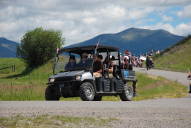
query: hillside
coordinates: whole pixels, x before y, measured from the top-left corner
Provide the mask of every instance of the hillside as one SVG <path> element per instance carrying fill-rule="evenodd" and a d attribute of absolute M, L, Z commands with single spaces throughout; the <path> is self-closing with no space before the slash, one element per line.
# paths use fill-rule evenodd
<path fill-rule="evenodd" d="M 10 65 L 15 64 L 16 68 L 16 71 L 14 72 L 11 71 L 11 69 L 0 70 L 0 100 L 44 100 L 44 92 L 48 78 L 52 73 L 52 66 L 51 62 L 48 63 L 40 67 L 33 70 L 29 69 L 27 69 L 25 63 L 19 59 L 17 58 L 0 58 L 0 68 L 7 64 L 8 65 Z"/>
<path fill-rule="evenodd" d="M 191 70 L 191 36 L 189 36 L 187 37 L 175 45 L 170 48 L 166 49 L 165 51 L 161 53 L 161 55 L 155 58 L 154 63 L 155 61 L 155 66 L 158 68 L 169 70 L 179 71 L 188 72 L 186 71 Z"/>
<path fill-rule="evenodd" d="M 113 34 L 102 34 L 90 39 L 67 47 L 76 46 L 83 46 L 88 45 L 95 44 L 99 41 L 101 45 L 109 45 L 119 47 L 121 51 L 127 50 L 127 49 L 132 52 L 132 53 L 137 55 L 145 53 L 153 49 L 154 50 L 163 50 L 175 44 L 179 41 L 185 37 L 175 35 L 164 30 L 154 30 L 142 29 L 134 28 L 130 28 L 121 32 Z"/>
<path fill-rule="evenodd" d="M 16 57 L 16 49 L 19 44 L 13 41 L 9 40 L 5 38 L 0 37 L 0 58 L 3 57 Z"/>
<path fill-rule="evenodd" d="M 10 69 L 2 70 L 0 70 L 0 101 L 3 100 L 44 100 L 44 93 L 45 89 L 47 86 L 46 84 L 48 79 L 51 74 L 52 76 L 52 62 L 50 61 L 46 64 L 40 67 L 33 70 L 29 69 L 28 68 L 27 70 L 25 65 L 20 59 L 16 58 L 0 58 L 0 67 L 1 67 L 5 65 L 10 65 L 15 64 L 16 66 L 16 71 L 12 73 Z M 138 86 L 137 90 L 138 92 L 138 96 L 133 100 L 140 100 L 157 98 L 174 97 L 179 97 L 186 96 L 186 87 L 183 86 L 175 82 L 170 81 L 160 77 L 155 77 L 141 74 L 137 74 L 138 80 Z M 105 96 L 107 97 L 103 97 L 103 100 L 117 101 L 121 100 L 119 99 L 121 98 L 112 96 L 114 97 L 109 96 L 109 97 Z M 63 98 L 60 100 L 80 100 L 79 96 L 76 98 Z"/>

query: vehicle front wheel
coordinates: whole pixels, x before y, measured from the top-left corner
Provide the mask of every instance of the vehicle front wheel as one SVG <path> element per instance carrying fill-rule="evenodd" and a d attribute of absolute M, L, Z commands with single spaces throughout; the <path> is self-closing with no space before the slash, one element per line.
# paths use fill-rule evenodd
<path fill-rule="evenodd" d="M 120 95 L 120 99 L 123 101 L 131 101 L 133 97 L 133 91 L 132 87 L 128 86 L 126 86 L 122 93 Z"/>
<path fill-rule="evenodd" d="M 93 86 L 90 82 L 85 82 L 81 84 L 80 88 L 79 92 L 80 90 L 80 98 L 84 101 L 93 101 L 95 96 L 95 92 Z"/>
<path fill-rule="evenodd" d="M 59 87 L 53 86 L 48 86 L 45 91 L 45 99 L 49 101 L 58 101 L 59 100 L 61 95 L 59 89 Z"/>

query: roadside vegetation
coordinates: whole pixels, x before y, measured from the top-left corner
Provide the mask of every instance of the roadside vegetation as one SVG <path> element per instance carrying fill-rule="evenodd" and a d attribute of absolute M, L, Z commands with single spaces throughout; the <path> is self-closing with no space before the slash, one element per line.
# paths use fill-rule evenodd
<path fill-rule="evenodd" d="M 45 89 L 47 86 L 46 84 L 49 76 L 52 75 L 52 66 L 53 62 L 51 61 L 50 61 L 44 65 L 41 66 L 32 70 L 29 67 L 28 69 L 25 63 L 19 59 L 15 58 L 1 58 L 0 61 L 0 66 L 5 65 L 11 64 L 15 64 L 16 69 L 14 73 L 10 69 L 0 70 L 0 100 L 44 100 L 44 93 Z M 178 83 L 170 81 L 160 77 L 155 77 L 137 73 L 138 81 L 137 89 L 138 95 L 134 100 L 142 100 L 147 99 L 173 97 L 171 98 L 178 97 L 183 97 L 187 95 L 187 88 Z M 103 97 L 104 102 L 105 101 L 120 101 L 120 97 L 110 96 Z M 61 98 L 61 100 L 80 100 L 80 98 Z"/>
<path fill-rule="evenodd" d="M 108 118 L 104 119 L 100 118 L 86 117 L 77 117 L 61 116 L 57 116 L 44 115 L 40 116 L 24 117 L 23 116 L 5 117 L 0 117 L 0 127 L 5 128 L 13 128 L 17 127 L 22 128 L 64 128 L 85 128 L 83 127 L 89 128 L 93 128 L 102 127 L 107 128 L 111 127 L 110 123 L 115 121 L 118 119 Z"/>
<path fill-rule="evenodd" d="M 191 70 L 191 36 L 189 36 L 187 37 L 172 47 L 167 49 L 161 53 L 162 54 L 154 58 L 155 67 L 160 69 L 167 70 L 179 71 L 184 72 L 189 72 L 187 71 Z"/>
<path fill-rule="evenodd" d="M 179 83 L 175 82 L 176 81 L 171 81 L 161 77 L 157 77 L 149 75 L 142 74 L 138 74 L 138 88 L 137 86 L 138 96 L 133 100 L 141 100 L 150 99 L 167 98 L 178 98 L 187 96 L 187 88 Z"/>
<path fill-rule="evenodd" d="M 178 98 L 187 96 L 187 88 L 184 86 L 176 82 L 171 81 L 161 77 L 154 77 L 149 75 L 138 73 L 137 74 L 138 79 L 137 90 L 138 96 L 137 96 L 132 100 L 136 101 L 150 99 L 167 98 Z M 116 101 L 120 101 L 120 98 L 118 97 L 104 97 L 103 100 Z"/>
<path fill-rule="evenodd" d="M 28 67 L 32 68 L 37 67 L 46 63 L 47 62 L 56 55 L 58 48 L 60 48 L 64 43 L 64 38 L 62 38 L 62 34 L 60 31 L 52 30 L 46 30 L 41 27 L 30 31 L 26 32 L 22 38 L 21 39 L 21 43 L 17 48 L 17 56 L 18 56 L 26 63 Z"/>

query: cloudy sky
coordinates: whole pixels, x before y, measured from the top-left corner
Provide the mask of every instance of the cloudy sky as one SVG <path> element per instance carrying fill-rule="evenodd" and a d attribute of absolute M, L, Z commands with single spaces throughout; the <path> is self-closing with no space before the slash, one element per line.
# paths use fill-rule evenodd
<path fill-rule="evenodd" d="M 191 0 L 0 0 L 0 37 L 4 37 L 14 41 L 20 42 L 22 36 L 28 31 L 33 29 L 37 27 L 42 27 L 46 29 L 53 29 L 62 31 L 64 37 L 66 41 L 66 44 L 70 44 L 80 42 L 91 38 L 99 34 L 106 33 L 116 33 L 125 29 L 132 27 L 151 29 L 164 29 L 172 33 L 180 35 L 186 35 L 191 34 Z"/>

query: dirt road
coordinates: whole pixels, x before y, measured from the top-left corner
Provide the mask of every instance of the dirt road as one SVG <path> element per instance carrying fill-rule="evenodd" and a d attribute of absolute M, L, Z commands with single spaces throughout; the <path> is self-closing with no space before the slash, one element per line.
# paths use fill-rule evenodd
<path fill-rule="evenodd" d="M 0 116 L 6 116 L 23 115 L 25 116 L 51 114 L 49 115 L 59 115 L 83 117 L 97 117 L 95 118 L 104 117 L 111 117 L 119 119 L 118 123 L 113 124 L 113 128 L 126 128 L 124 127 L 132 128 L 136 127 L 137 128 L 149 127 L 162 128 L 160 127 L 170 128 L 174 127 L 175 128 L 190 128 L 191 124 L 191 114 L 190 107 L 191 105 L 190 98 L 182 98 L 180 99 L 165 99 L 151 100 L 135 102 L 134 101 L 130 102 L 110 102 L 106 101 L 98 102 L 68 101 L 55 101 L 51 102 L 43 101 L 0 101 Z"/>
<path fill-rule="evenodd" d="M 153 69 L 147 71 L 145 68 L 134 68 L 134 70 L 139 72 L 153 75 L 157 76 L 161 76 L 170 80 L 179 82 L 180 83 L 186 86 L 190 85 L 189 84 L 189 80 L 188 82 L 187 77 L 188 74 L 187 73 L 183 73 L 179 72 L 168 71 Z"/>

